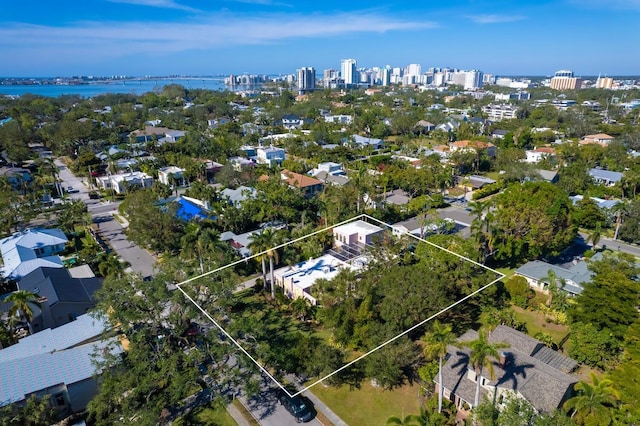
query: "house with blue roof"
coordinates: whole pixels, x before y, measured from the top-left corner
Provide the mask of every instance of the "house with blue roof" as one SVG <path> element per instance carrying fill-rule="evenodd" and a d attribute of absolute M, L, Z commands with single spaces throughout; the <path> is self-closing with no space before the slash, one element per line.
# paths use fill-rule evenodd
<path fill-rule="evenodd" d="M 622 180 L 623 173 L 619 172 L 605 170 L 601 169 L 593 168 L 588 171 L 589 176 L 591 176 L 595 183 L 604 185 L 609 186 L 613 186 Z"/>
<path fill-rule="evenodd" d="M 204 202 L 190 197 L 180 196 L 174 201 L 179 206 L 176 212 L 176 216 L 181 219 L 186 221 L 193 220 L 201 220 L 208 219 L 215 220 L 216 216 L 211 211 L 208 202 Z"/>
<path fill-rule="evenodd" d="M 96 368 L 95 361 L 101 361 L 107 354 L 118 355 L 124 351 L 116 338 L 104 342 L 96 342 L 62 349 L 43 352 L 36 350 L 32 353 L 26 350 L 20 357 L 0 361 L 0 406 L 23 402 L 32 395 L 39 397 L 49 396 L 51 405 L 57 410 L 60 417 L 65 417 L 71 414 L 85 410 L 90 400 L 97 394 L 98 389 L 97 376 L 102 372 Z"/>
<path fill-rule="evenodd" d="M 0 253 L 3 259 L 4 265 L 0 270 L 0 274 L 6 279 L 20 280 L 19 279 L 40 267 L 57 268 L 62 268 L 63 266 L 58 254 L 64 250 L 68 240 L 65 234 L 59 229 L 48 229 L 38 228 L 36 229 L 29 229 L 16 233 L 9 237 L 0 240 Z"/>
<path fill-rule="evenodd" d="M 556 265 L 538 260 L 534 260 L 526 263 L 516 270 L 514 274 L 524 277 L 527 281 L 530 287 L 540 292 L 547 293 L 549 286 L 549 272 L 552 271 L 559 281 L 564 282 L 564 287 L 559 283 L 555 283 L 570 295 L 575 296 L 582 292 L 584 283 L 589 282 L 594 274 L 588 268 L 588 261 L 584 260 L 577 260 L 566 265 Z M 590 260 L 602 260 L 602 253 L 597 253 Z"/>

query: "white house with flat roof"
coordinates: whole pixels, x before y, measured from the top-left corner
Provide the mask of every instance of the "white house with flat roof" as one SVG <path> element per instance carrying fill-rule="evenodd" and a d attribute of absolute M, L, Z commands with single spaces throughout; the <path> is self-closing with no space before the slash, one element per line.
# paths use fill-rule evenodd
<path fill-rule="evenodd" d="M 257 162 L 260 164 L 266 164 L 272 167 L 275 165 L 280 165 L 285 160 L 286 156 L 284 149 L 272 146 L 267 147 L 259 147 L 257 150 Z"/>
<path fill-rule="evenodd" d="M 168 166 L 158 169 L 158 180 L 163 184 L 171 186 L 175 184 L 179 186 L 183 185 L 184 179 L 183 174 L 186 170 L 176 166 Z"/>
<path fill-rule="evenodd" d="M 274 271 L 274 278 L 276 285 L 282 287 L 286 295 L 293 299 L 300 298 L 304 298 L 309 301 L 312 305 L 316 305 L 317 301 L 311 294 L 310 289 L 318 279 L 332 280 L 341 270 L 354 270 L 355 267 L 340 260 L 330 254 L 326 254 L 321 257 L 302 262 L 292 266 L 287 266 Z"/>
<path fill-rule="evenodd" d="M 334 244 L 338 247 L 345 245 L 372 245 L 374 237 L 382 234 L 383 230 L 381 227 L 369 223 L 362 220 L 358 220 L 333 228 Z"/>
<path fill-rule="evenodd" d="M 145 173 L 137 171 L 135 172 L 98 177 L 96 180 L 97 184 L 105 190 L 112 189 L 118 194 L 126 193 L 128 188 L 133 186 L 141 188 L 147 188 L 152 186 L 153 182 L 153 178 Z"/>

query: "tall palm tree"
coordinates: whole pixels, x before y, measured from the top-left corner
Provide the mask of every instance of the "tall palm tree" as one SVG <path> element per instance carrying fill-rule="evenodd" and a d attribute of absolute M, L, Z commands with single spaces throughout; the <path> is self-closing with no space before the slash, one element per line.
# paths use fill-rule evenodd
<path fill-rule="evenodd" d="M 277 231 L 273 231 L 270 227 L 262 231 L 263 237 L 265 241 L 268 248 L 266 253 L 269 259 L 270 271 L 271 290 L 271 294 L 272 298 L 275 298 L 275 290 L 274 267 L 274 261 L 276 265 L 279 261 L 279 256 L 278 251 L 273 248 L 280 244 L 280 235 Z"/>
<path fill-rule="evenodd" d="M 266 285 L 267 281 L 266 263 L 268 246 L 266 238 L 263 232 L 259 232 L 252 234 L 249 238 L 250 242 L 248 246 L 252 253 L 256 253 L 256 260 L 259 260 L 261 262 L 262 270 L 262 276 L 264 285 Z"/>
<path fill-rule="evenodd" d="M 478 330 L 478 338 L 472 341 L 459 342 L 459 346 L 469 348 L 470 352 L 469 361 L 473 366 L 476 373 L 476 388 L 474 400 L 474 408 L 479 405 L 479 401 L 481 381 L 482 374 L 485 368 L 489 373 L 489 379 L 494 380 L 495 376 L 495 372 L 493 367 L 492 358 L 495 359 L 499 358 L 498 350 L 502 348 L 506 348 L 510 345 L 503 343 L 490 343 L 488 340 L 488 332 L 484 329 Z"/>
<path fill-rule="evenodd" d="M 591 380 L 591 384 L 585 381 L 581 381 L 574 386 L 579 393 L 565 402 L 564 407 L 566 410 L 571 412 L 571 417 L 575 419 L 579 425 L 607 425 L 612 422 L 611 411 L 615 406 L 619 398 L 617 390 L 612 386 L 613 382 L 608 379 L 599 379 L 594 373 L 590 373 Z"/>
<path fill-rule="evenodd" d="M 30 323 L 33 319 L 33 307 L 41 308 L 41 305 L 36 294 L 27 290 L 19 290 L 10 294 L 5 300 L 14 304 L 9 311 L 9 316 L 14 316 L 21 320 L 26 320 L 30 328 Z"/>
<path fill-rule="evenodd" d="M 456 337 L 452 331 L 451 325 L 447 324 L 443 324 L 436 320 L 432 325 L 431 331 L 426 333 L 422 340 L 425 343 L 424 354 L 427 359 L 431 359 L 438 357 L 439 364 L 438 377 L 439 386 L 438 395 L 438 413 L 440 413 L 442 409 L 443 386 L 442 377 L 442 364 L 447 352 L 447 346 L 453 344 L 455 341 Z"/>

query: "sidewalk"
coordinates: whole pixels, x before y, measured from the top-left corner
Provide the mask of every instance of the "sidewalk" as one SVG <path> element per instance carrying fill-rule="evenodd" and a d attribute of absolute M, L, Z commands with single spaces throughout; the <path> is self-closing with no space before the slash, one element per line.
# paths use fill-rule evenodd
<path fill-rule="evenodd" d="M 239 426 L 250 426 L 250 424 L 245 418 L 236 406 L 232 403 L 229 403 L 226 408 L 228 412 L 233 418 Z"/>

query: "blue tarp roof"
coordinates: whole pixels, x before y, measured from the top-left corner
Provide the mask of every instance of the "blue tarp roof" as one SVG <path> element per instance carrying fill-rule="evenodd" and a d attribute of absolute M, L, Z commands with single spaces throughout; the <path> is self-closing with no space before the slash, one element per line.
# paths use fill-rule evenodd
<path fill-rule="evenodd" d="M 200 220 L 203 219 L 214 219 L 214 217 L 205 209 L 183 198 L 180 198 L 175 201 L 178 205 L 178 209 L 176 213 L 176 216 L 181 219 L 186 221 L 194 219 Z"/>

